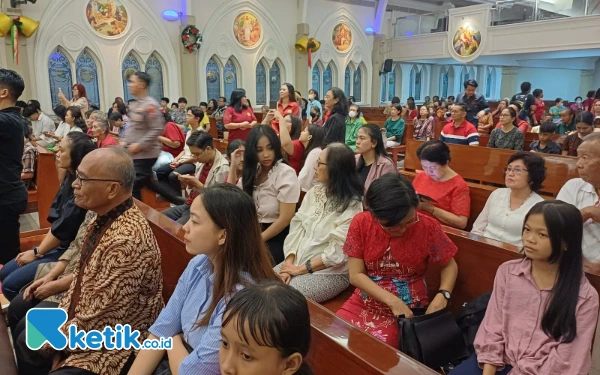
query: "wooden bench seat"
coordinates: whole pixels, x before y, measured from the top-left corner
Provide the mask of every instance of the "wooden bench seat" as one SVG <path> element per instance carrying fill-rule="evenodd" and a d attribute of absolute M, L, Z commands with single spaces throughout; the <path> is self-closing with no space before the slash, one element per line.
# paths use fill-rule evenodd
<path fill-rule="evenodd" d="M 28 209 L 25 213 L 38 212 L 40 228 L 49 228 L 51 225 L 47 220 L 53 200 L 59 189 L 58 173 L 55 161 L 54 153 L 40 146 L 36 146 L 38 153 L 38 157 L 36 167 L 36 180 L 37 190 L 28 192 Z"/>

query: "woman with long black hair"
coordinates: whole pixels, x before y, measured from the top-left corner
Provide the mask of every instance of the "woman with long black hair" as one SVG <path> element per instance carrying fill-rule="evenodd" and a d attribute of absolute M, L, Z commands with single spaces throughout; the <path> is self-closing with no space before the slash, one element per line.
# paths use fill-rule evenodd
<path fill-rule="evenodd" d="M 224 126 L 229 132 L 228 140 L 231 142 L 237 139 L 246 140 L 251 129 L 257 124 L 257 120 L 252 109 L 249 106 L 246 96 L 246 90 L 239 88 L 232 91 L 229 105 L 223 115 L 223 120 Z"/>
<path fill-rule="evenodd" d="M 301 117 L 301 108 L 299 103 L 297 102 L 295 89 L 293 85 L 289 83 L 283 83 L 280 89 L 280 97 L 277 103 L 277 109 L 271 109 L 263 119 L 262 122 L 263 125 L 270 124 L 277 134 L 279 134 L 280 120 L 274 116 L 277 111 L 282 116 L 293 115 Z"/>
<path fill-rule="evenodd" d="M 360 180 L 366 192 L 373 181 L 385 174 L 392 173 L 397 174 L 397 169 L 393 161 L 389 156 L 386 150 L 382 134 L 379 126 L 372 124 L 365 124 L 358 130 L 356 144 L 356 164 Z"/>
<path fill-rule="evenodd" d="M 319 156 L 324 148 L 324 143 L 325 131 L 321 126 L 314 124 L 310 124 L 302 131 L 299 140 L 305 146 L 300 172 L 298 177 L 301 190 L 306 192 L 312 188 L 318 182 L 314 179 Z"/>
<path fill-rule="evenodd" d="M 283 261 L 283 247 L 284 241 L 289 232 L 289 225 L 295 213 L 296 205 L 299 199 L 300 189 L 295 171 L 284 160 L 279 137 L 269 125 L 257 125 L 250 131 L 243 156 L 244 160 L 242 178 L 238 181 L 238 174 L 236 168 L 231 168 L 227 181 L 234 184 L 241 188 L 254 199 L 262 229 L 262 238 L 266 242 L 276 265 Z M 242 155 L 239 149 L 232 153 L 231 165 L 237 165 Z"/>
<path fill-rule="evenodd" d="M 324 119 L 324 124 L 323 126 L 326 132 L 325 139 L 326 144 L 337 142 L 344 143 L 345 139 L 346 126 L 345 122 L 349 112 L 348 107 L 348 101 L 344 93 L 344 91 L 337 87 L 333 87 L 326 93 L 325 100 L 325 105 L 329 110 Z"/>
<path fill-rule="evenodd" d="M 535 204 L 525 217 L 522 236 L 524 258 L 506 262 L 498 268 L 491 298 L 474 343 L 475 354 L 456 368 L 451 375 L 509 374 L 514 367 L 519 374 L 587 374 L 592 366 L 590 349 L 596 326 L 599 306 L 598 293 L 584 275 L 582 249 L 583 219 L 579 210 L 573 205 L 559 201 L 546 201 Z"/>

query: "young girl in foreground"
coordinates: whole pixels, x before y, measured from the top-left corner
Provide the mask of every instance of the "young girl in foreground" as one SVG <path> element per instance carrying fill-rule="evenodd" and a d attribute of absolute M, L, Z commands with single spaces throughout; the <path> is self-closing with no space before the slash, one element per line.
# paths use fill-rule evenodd
<path fill-rule="evenodd" d="M 523 250 L 525 258 L 504 263 L 497 271 L 493 292 L 483 321 L 480 327 L 474 343 L 476 354 L 455 369 L 451 375 L 481 374 L 485 375 L 502 374 L 559 374 L 564 375 L 587 374 L 591 366 L 591 345 L 596 325 L 599 305 L 598 294 L 584 275 L 582 261 L 582 235 L 583 221 L 579 210 L 569 204 L 559 201 L 546 201 L 535 204 L 525 217 L 523 229 Z"/>
<path fill-rule="evenodd" d="M 166 306 L 149 330 L 151 339 L 173 337 L 172 350 L 141 350 L 128 374 L 132 375 L 151 375 L 160 364 L 159 371 L 165 371 L 167 366 L 173 374 L 219 374 L 218 352 L 221 338 L 220 333 L 221 323 L 226 304 L 237 291 L 254 282 L 279 279 L 270 266 L 270 259 L 265 245 L 261 238 L 255 205 L 251 197 L 233 185 L 220 183 L 203 189 L 191 205 L 190 220 L 184 225 L 186 251 L 196 256 L 189 262 Z M 169 363 L 162 361 L 166 354 Z"/>
<path fill-rule="evenodd" d="M 313 375 L 312 371 L 304 359 L 308 353 L 310 345 L 310 319 L 306 299 L 300 292 L 280 282 L 272 281 L 264 281 L 260 283 L 250 286 L 236 294 L 227 305 L 224 315 L 221 333 L 221 344 L 219 355 L 221 375 Z"/>

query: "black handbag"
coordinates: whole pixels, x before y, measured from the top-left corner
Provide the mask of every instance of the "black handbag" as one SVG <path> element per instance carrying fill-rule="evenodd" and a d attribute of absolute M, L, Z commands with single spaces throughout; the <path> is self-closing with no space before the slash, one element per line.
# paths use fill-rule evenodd
<path fill-rule="evenodd" d="M 469 357 L 469 354 L 463 336 L 451 312 L 444 310 L 425 315 L 426 308 L 412 308 L 414 317 L 410 319 L 405 318 L 403 315 L 398 318 L 400 341 L 399 346 L 401 351 L 409 356 L 431 368 L 435 369 L 450 364 L 455 364 Z"/>

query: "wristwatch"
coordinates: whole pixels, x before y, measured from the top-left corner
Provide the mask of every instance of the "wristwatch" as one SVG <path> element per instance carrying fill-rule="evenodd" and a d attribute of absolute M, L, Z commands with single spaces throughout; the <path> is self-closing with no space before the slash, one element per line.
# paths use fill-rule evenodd
<path fill-rule="evenodd" d="M 445 290 L 440 290 L 436 293 L 441 294 L 442 294 L 447 301 L 450 301 L 451 295 L 451 293 L 449 291 Z"/>
<path fill-rule="evenodd" d="M 306 267 L 308 272 L 310 273 L 308 274 L 312 274 L 314 272 L 311 265 L 311 260 L 309 259 L 305 264 Z"/>
<path fill-rule="evenodd" d="M 44 254 L 40 254 L 38 251 L 38 247 L 37 246 L 33 248 L 33 251 L 36 258 L 40 258 L 40 259 L 44 257 Z"/>

